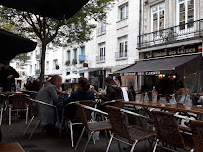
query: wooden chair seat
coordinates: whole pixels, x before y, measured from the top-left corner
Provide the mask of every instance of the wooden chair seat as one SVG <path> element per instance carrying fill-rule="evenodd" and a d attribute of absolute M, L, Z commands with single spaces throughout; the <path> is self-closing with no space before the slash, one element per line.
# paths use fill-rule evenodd
<path fill-rule="evenodd" d="M 0 151 L 3 152 L 25 152 L 21 146 L 20 146 L 18 142 L 13 142 L 15 143 L 1 144 L 0 145 Z"/>

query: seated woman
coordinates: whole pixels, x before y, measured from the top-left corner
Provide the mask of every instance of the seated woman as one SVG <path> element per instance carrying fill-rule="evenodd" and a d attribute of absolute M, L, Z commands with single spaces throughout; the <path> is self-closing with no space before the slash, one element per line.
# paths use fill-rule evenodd
<path fill-rule="evenodd" d="M 63 96 L 65 94 L 61 93 L 60 95 L 57 95 L 57 88 L 60 88 L 62 84 L 62 78 L 58 75 L 56 75 L 52 77 L 50 81 L 50 84 L 48 84 L 41 88 L 37 95 L 36 99 L 44 102 L 50 104 L 54 105 L 58 105 L 59 103 L 59 98 Z M 36 108 L 38 112 L 38 118 L 42 121 L 47 123 L 48 124 L 53 126 L 55 124 L 56 120 L 56 116 L 55 109 L 52 107 L 40 104 L 36 104 Z"/>
<path fill-rule="evenodd" d="M 119 100 L 117 99 L 122 99 L 122 92 L 121 88 L 117 86 L 115 82 L 111 76 L 107 77 L 104 81 L 105 81 L 105 86 L 107 86 L 107 88 L 106 95 L 102 95 L 101 93 L 96 92 L 97 97 L 101 98 L 104 101 L 104 103 L 102 103 L 102 104 L 98 106 L 98 110 L 99 109 L 103 111 L 105 111 L 105 108 L 107 104 L 109 104 L 108 102 L 106 103 L 105 104 L 106 101 Z"/>
<path fill-rule="evenodd" d="M 69 119 L 73 119 L 75 115 L 76 109 L 76 105 L 74 104 L 67 105 L 68 103 L 73 102 L 74 102 L 82 100 L 95 100 L 94 94 L 93 90 L 92 92 L 90 88 L 90 84 L 88 80 L 89 79 L 83 78 L 85 77 L 80 77 L 78 83 L 78 87 L 77 91 L 73 92 L 70 97 L 66 99 L 64 97 L 64 106 L 65 104 L 64 111 L 64 116 L 68 117 Z"/>

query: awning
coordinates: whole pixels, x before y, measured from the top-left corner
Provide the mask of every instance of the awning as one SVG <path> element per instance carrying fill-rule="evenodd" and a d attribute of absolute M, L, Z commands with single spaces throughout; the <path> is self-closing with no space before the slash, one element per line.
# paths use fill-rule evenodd
<path fill-rule="evenodd" d="M 34 14 L 39 15 L 46 17 L 49 17 L 55 19 L 63 19 L 63 18 L 65 14 L 65 18 L 68 19 L 71 17 L 83 7 L 89 0 L 0 0 L 0 5 L 3 5 L 7 7 L 14 8 L 18 10 L 20 10 L 30 12 Z"/>
<path fill-rule="evenodd" d="M 198 61 L 202 58 L 201 55 L 197 54 L 195 55 L 189 55 L 173 57 L 161 58 L 157 59 L 145 60 L 139 61 L 139 62 L 121 70 L 114 72 L 114 74 L 119 74 L 124 76 L 127 75 L 154 75 L 163 73 L 165 74 L 173 72 L 171 71 L 179 70 L 183 69 L 183 66 L 186 66 L 186 62 L 188 67 L 189 65 L 188 62 L 194 61 L 192 62 Z M 190 64 L 195 64 L 196 63 L 192 63 Z M 196 59 L 199 58 L 198 60 Z M 191 67 L 192 65 L 190 66 Z"/>
<path fill-rule="evenodd" d="M 26 53 L 32 51 L 36 48 L 37 43 L 25 38 L 4 30 L 0 29 L 0 43 L 1 41 L 0 50 L 0 54 L 1 52 L 0 58 L 0 62 L 2 62 L 6 60 L 8 60 L 8 61 L 12 59 L 18 54 L 22 53 Z"/>

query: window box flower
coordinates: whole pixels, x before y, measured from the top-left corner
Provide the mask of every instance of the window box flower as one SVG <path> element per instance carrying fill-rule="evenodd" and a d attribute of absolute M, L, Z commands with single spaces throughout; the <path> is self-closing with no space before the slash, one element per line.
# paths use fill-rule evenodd
<path fill-rule="evenodd" d="M 65 63 L 65 65 L 69 66 L 70 64 L 70 60 L 67 60 Z"/>
<path fill-rule="evenodd" d="M 77 60 L 75 59 L 73 59 L 72 62 L 73 65 L 76 65 L 77 64 Z"/>

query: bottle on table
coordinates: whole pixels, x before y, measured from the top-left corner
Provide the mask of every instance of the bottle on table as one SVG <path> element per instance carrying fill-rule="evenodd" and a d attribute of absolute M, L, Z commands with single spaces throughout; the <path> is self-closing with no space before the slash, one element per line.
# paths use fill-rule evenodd
<path fill-rule="evenodd" d="M 157 102 L 157 94 L 158 94 L 156 90 L 155 91 L 155 86 L 153 86 L 152 95 L 152 102 L 155 103 Z"/>
<path fill-rule="evenodd" d="M 175 98 L 175 94 L 172 94 L 172 96 L 170 100 L 170 104 L 172 105 L 176 105 L 176 103 L 177 103 Z"/>
<path fill-rule="evenodd" d="M 192 100 L 190 99 L 190 95 L 187 95 L 185 101 L 185 108 L 189 110 L 192 108 Z"/>
<path fill-rule="evenodd" d="M 146 93 L 145 91 L 144 102 L 149 102 L 149 99 L 147 91 Z"/>

